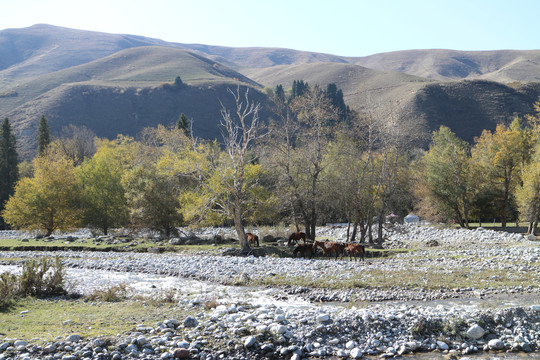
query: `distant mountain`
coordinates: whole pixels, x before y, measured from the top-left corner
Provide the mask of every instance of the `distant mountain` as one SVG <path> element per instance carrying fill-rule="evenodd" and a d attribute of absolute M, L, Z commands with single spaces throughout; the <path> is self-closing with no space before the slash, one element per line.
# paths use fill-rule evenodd
<path fill-rule="evenodd" d="M 396 71 L 427 78 L 441 80 L 480 79 L 502 82 L 535 82 L 540 81 L 540 50 L 521 51 L 513 50 L 483 51 L 430 50 L 411 50 L 383 53 L 351 60 L 356 64 L 375 69 L 389 71 Z"/>
<path fill-rule="evenodd" d="M 532 104 L 540 96 L 540 50 L 522 51 L 507 50 L 472 52 L 449 50 L 414 50 L 386 53 L 363 57 L 348 57 L 278 48 L 236 48 L 195 44 L 172 43 L 140 36 L 110 34 L 70 29 L 41 24 L 22 29 L 7 29 L 0 32 L 0 117 L 9 117 L 20 139 L 22 156 L 31 156 L 35 147 L 35 133 L 40 116 L 45 113 L 54 133 L 69 123 L 88 126 L 100 136 L 114 137 L 118 133 L 134 135 L 144 127 L 174 123 L 182 111 L 194 120 L 196 135 L 211 138 L 219 136 L 218 124 L 220 103 L 230 101 L 227 89 L 240 85 L 252 88 L 252 96 L 264 104 L 267 100 L 261 89 L 283 84 L 286 89 L 296 80 L 302 79 L 311 84 L 335 83 L 343 90 L 346 104 L 363 113 L 381 117 L 397 116 L 404 121 L 420 120 L 430 132 L 443 124 L 451 127 L 459 136 L 470 141 L 485 128 L 493 130 L 498 122 L 509 122 L 512 118 L 532 111 Z M 172 84 L 178 75 L 186 85 L 177 89 Z"/>

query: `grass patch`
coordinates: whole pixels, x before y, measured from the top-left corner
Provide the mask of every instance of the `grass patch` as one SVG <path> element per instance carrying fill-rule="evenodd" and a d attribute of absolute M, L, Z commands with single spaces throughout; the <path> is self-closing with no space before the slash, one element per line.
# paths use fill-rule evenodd
<path fill-rule="evenodd" d="M 102 335 L 109 336 L 115 336 L 120 333 L 133 329 L 136 325 L 155 326 L 156 322 L 171 318 L 182 319 L 188 315 L 185 310 L 170 304 L 161 304 L 131 300 L 116 302 L 85 302 L 81 300 L 47 300 L 31 298 L 27 298 L 19 301 L 12 307 L 0 313 L 0 336 L 9 338 L 30 339 L 39 338 L 40 341 L 52 341 L 59 336 L 64 337 L 70 334 L 78 334 L 86 338 Z"/>

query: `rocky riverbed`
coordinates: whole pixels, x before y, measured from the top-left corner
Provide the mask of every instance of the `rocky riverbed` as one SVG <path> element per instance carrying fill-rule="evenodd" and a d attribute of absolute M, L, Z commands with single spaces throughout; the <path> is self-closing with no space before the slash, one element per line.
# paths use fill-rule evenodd
<path fill-rule="evenodd" d="M 91 274 L 95 271 L 137 273 L 194 279 L 216 284 L 258 284 L 235 296 L 229 292 L 217 290 L 195 293 L 182 288 L 177 294 L 178 306 L 191 311 L 193 315 L 179 319 L 167 319 L 151 326 L 141 325 L 116 338 L 81 339 L 74 334 L 47 344 L 27 343 L 28 339 L 5 339 L 0 342 L 0 360 L 15 358 L 40 358 L 53 360 L 146 358 L 150 359 L 195 358 L 200 359 L 333 358 L 396 357 L 429 352 L 433 357 L 452 356 L 459 358 L 473 357 L 479 354 L 524 354 L 535 356 L 540 354 L 539 242 L 521 235 L 485 230 L 442 230 L 429 227 L 401 226 L 388 233 L 387 246 L 415 250 L 387 258 L 371 258 L 364 262 L 263 257 L 244 257 L 222 256 L 203 252 L 197 255 L 134 253 L 57 252 L 66 267 Z M 339 287 L 349 279 L 374 270 L 392 274 L 404 274 L 408 271 L 424 271 L 442 277 L 448 277 L 467 268 L 467 277 L 482 272 L 494 273 L 487 280 L 496 281 L 498 276 L 531 280 L 516 285 L 491 287 L 480 282 L 464 287 L 449 287 L 431 291 L 429 286 L 393 286 L 386 288 Z M 275 287 L 261 286 L 266 279 L 291 277 L 299 273 L 314 281 L 325 281 L 325 288 L 289 285 Z M 45 252 L 1 252 L 0 256 L 8 264 L 11 257 L 17 260 L 52 255 Z M 346 230 L 342 227 L 321 228 L 320 233 L 329 238 L 340 239 Z M 272 301 L 258 302 L 249 297 L 249 292 L 266 291 Z M 211 237 L 216 230 L 208 229 L 200 236 Z M 485 306 L 496 299 L 504 299 L 495 306 Z M 206 310 L 210 299 L 214 304 L 211 310 Z M 476 303 L 467 299 L 485 300 Z M 3 237 L 16 236 L 7 232 Z"/>

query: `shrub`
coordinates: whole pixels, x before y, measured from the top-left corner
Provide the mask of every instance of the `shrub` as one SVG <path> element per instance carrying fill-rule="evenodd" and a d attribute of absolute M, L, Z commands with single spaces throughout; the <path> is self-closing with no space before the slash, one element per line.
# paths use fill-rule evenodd
<path fill-rule="evenodd" d="M 15 297 L 17 293 L 17 276 L 8 272 L 0 274 L 0 310 L 4 309 L 12 305 Z"/>
<path fill-rule="evenodd" d="M 110 287 L 104 290 L 100 289 L 95 290 L 93 293 L 87 296 L 87 299 L 91 301 L 119 302 L 123 300 L 127 297 L 128 289 L 126 284 L 119 284 Z"/>
<path fill-rule="evenodd" d="M 18 295 L 25 296 L 46 296 L 61 295 L 65 294 L 64 286 L 65 276 L 63 266 L 59 257 L 57 256 L 53 262 L 48 258 L 42 258 L 40 261 L 32 260 L 26 262 L 23 267 L 23 271 L 19 279 Z"/>

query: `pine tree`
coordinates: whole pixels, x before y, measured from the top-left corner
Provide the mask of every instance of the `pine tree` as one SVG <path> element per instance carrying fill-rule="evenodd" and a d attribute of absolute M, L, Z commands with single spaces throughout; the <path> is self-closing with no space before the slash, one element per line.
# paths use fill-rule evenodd
<path fill-rule="evenodd" d="M 283 102 L 284 100 L 285 102 L 285 93 L 282 85 L 280 84 L 276 86 L 275 90 L 275 94 L 276 98 Z"/>
<path fill-rule="evenodd" d="M 47 118 L 43 115 L 41 116 L 38 131 L 38 136 L 37 140 L 38 144 L 38 156 L 42 156 L 44 153 L 50 142 L 50 131 Z"/>
<path fill-rule="evenodd" d="M 16 138 L 12 133 L 10 124 L 8 118 L 4 118 L 0 132 L 0 213 L 4 210 L 5 203 L 14 192 L 15 185 L 19 178 L 18 169 L 18 155 L 16 149 Z M 4 218 L 0 217 L 0 228 L 5 228 Z"/>
<path fill-rule="evenodd" d="M 185 114 L 183 113 L 182 113 L 177 121 L 176 126 L 177 129 L 182 130 L 183 130 L 186 135 L 189 135 L 189 130 L 190 124 L 189 120 Z"/>

